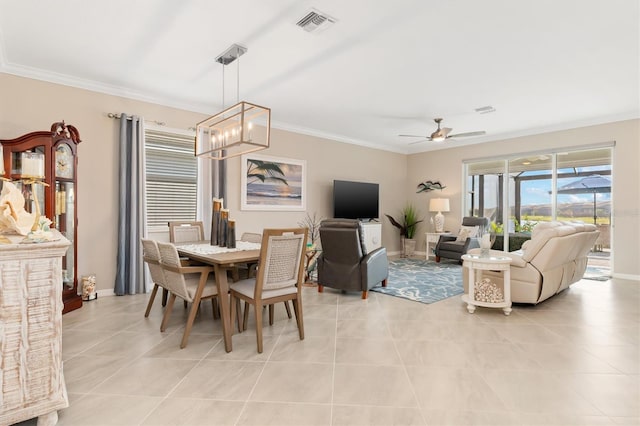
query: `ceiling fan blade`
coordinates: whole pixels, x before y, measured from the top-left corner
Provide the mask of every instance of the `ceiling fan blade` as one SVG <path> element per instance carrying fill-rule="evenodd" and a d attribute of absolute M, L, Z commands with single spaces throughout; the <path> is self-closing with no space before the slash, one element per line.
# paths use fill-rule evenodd
<path fill-rule="evenodd" d="M 478 136 L 486 134 L 486 132 L 484 131 L 473 131 L 475 132 L 470 132 L 464 133 L 454 134 L 447 136 L 448 138 L 463 137 Z"/>
<path fill-rule="evenodd" d="M 421 143 L 429 141 L 431 141 L 431 138 L 424 138 L 424 139 L 408 143 L 410 144 L 408 145 L 418 144 L 416 143 Z"/>
<path fill-rule="evenodd" d="M 401 134 L 397 136 L 402 137 L 416 137 L 423 138 L 426 136 L 422 135 L 411 135 Z"/>

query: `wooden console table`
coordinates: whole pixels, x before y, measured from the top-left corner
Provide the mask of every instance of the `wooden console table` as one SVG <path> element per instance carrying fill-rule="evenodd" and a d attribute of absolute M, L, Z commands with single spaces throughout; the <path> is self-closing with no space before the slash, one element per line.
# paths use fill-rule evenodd
<path fill-rule="evenodd" d="M 0 245 L 0 332 L 2 366 L 0 373 L 0 425 L 7 425 L 38 417 L 38 426 L 48 426 L 57 424 L 57 410 L 67 407 L 68 402 L 62 367 L 62 318 L 63 304 L 62 259 L 71 243 L 58 232 L 54 231 L 56 241 L 41 243 L 21 244 L 23 236 L 6 236 L 12 243 Z"/>

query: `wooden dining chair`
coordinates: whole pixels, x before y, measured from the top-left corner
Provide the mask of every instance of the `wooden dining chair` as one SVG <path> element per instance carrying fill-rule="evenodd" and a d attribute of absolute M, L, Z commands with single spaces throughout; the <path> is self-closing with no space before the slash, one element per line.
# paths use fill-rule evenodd
<path fill-rule="evenodd" d="M 205 265 L 195 266 L 182 266 L 176 247 L 170 243 L 157 242 L 160 255 L 160 263 L 163 269 L 166 287 L 169 291 L 170 295 L 161 326 L 161 331 L 165 330 L 171 314 L 176 297 L 180 297 L 191 304 L 187 321 L 180 347 L 184 348 L 187 344 L 190 332 L 202 299 L 211 299 L 215 319 L 217 310 L 216 299 L 218 292 L 214 274 L 214 267 Z"/>
<path fill-rule="evenodd" d="M 232 273 L 232 277 L 233 281 L 239 281 L 241 272 L 246 273 L 246 278 L 250 278 L 255 273 L 255 269 L 257 265 L 257 262 L 250 263 L 245 263 L 239 264 L 233 269 Z M 258 233 L 246 232 L 241 235 L 240 241 L 248 242 L 253 243 L 261 243 L 262 239 L 262 234 Z"/>
<path fill-rule="evenodd" d="M 168 221 L 169 231 L 169 238 L 170 242 L 175 243 L 195 242 L 204 240 L 204 224 L 200 221 Z M 190 265 L 188 264 L 200 265 L 201 263 L 192 261 L 185 257 L 180 257 L 181 261 L 183 265 Z M 162 301 L 162 305 L 165 306 L 167 301 L 168 293 L 163 290 Z M 187 303 L 185 300 L 185 308 L 187 307 Z"/>
<path fill-rule="evenodd" d="M 160 263 L 160 255 L 156 241 L 148 239 L 141 239 L 143 250 L 143 261 L 147 264 L 154 286 L 151 293 L 144 316 L 148 317 L 159 287 L 166 289 L 164 273 L 163 269 Z"/>
<path fill-rule="evenodd" d="M 237 314 L 239 332 L 244 329 L 247 321 L 242 321 L 242 327 L 238 309 L 239 301 L 243 300 L 254 307 L 256 326 L 257 349 L 260 354 L 263 350 L 262 325 L 262 317 L 263 307 L 291 300 L 293 303 L 300 339 L 304 340 L 304 332 L 301 297 L 301 292 L 304 276 L 304 254 L 308 232 L 308 228 L 294 228 L 292 229 L 265 229 L 262 238 L 259 265 L 255 278 L 250 278 L 233 283 L 230 287 L 231 303 L 231 315 L 232 321 Z M 272 312 L 270 307 L 270 322 L 272 325 Z M 248 311 L 245 307 L 245 318 Z"/>
<path fill-rule="evenodd" d="M 232 277 L 233 281 L 239 281 L 240 271 L 246 271 L 246 277 L 248 278 L 255 277 L 258 262 L 251 262 L 253 263 L 238 264 L 234 270 Z M 261 243 L 262 239 L 262 233 L 244 232 L 241 237 L 241 241 L 256 243 Z M 283 303 L 288 317 L 291 320 L 292 316 L 291 310 L 289 305 L 289 301 L 285 300 Z M 274 305 L 269 305 L 269 319 L 270 325 L 273 325 L 274 311 Z M 246 319 L 248 316 L 248 303 L 245 303 L 245 316 L 244 329 L 246 329 Z"/>
<path fill-rule="evenodd" d="M 204 240 L 204 227 L 202 221 L 168 221 L 170 242 L 175 243 L 192 242 Z"/>

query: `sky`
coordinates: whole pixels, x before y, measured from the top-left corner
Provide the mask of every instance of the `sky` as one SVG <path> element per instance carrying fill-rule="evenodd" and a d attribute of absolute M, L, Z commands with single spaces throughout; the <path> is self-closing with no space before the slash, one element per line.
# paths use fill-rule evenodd
<path fill-rule="evenodd" d="M 552 183 L 551 179 L 545 179 L 541 180 L 527 180 L 521 181 L 521 204 L 524 206 L 530 205 L 551 204 L 551 187 Z M 585 193 L 583 194 L 558 194 L 558 204 L 573 203 L 580 203 L 593 202 L 593 193 Z M 485 207 L 496 207 L 497 193 L 495 194 L 491 191 L 485 191 Z M 601 165 L 596 167 L 587 167 L 577 168 L 577 172 L 592 172 L 596 174 L 604 169 Z M 577 180 L 583 177 L 558 178 L 558 188 Z M 497 185 L 497 175 L 486 175 L 486 188 L 490 188 L 494 185 Z M 611 201 L 611 193 L 606 193 L 596 193 L 596 202 L 601 201 Z M 514 192 L 513 187 L 510 194 L 511 203 L 513 206 Z M 539 174 L 539 172 L 526 172 L 522 175 L 532 175 Z M 573 172 L 573 169 L 569 170 L 561 170 L 558 172 Z"/>

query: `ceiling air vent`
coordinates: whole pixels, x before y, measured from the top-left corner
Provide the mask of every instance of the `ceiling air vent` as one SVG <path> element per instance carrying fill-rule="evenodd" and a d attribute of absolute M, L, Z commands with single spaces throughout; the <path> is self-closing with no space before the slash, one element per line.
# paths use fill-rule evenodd
<path fill-rule="evenodd" d="M 311 9 L 307 14 L 296 23 L 296 25 L 302 28 L 307 32 L 318 33 L 324 30 L 336 22 L 336 20 L 328 15 L 315 9 Z"/>
<path fill-rule="evenodd" d="M 496 111 L 495 108 L 489 105 L 488 106 L 478 107 L 480 108 L 475 108 L 475 110 L 477 113 L 484 114 L 491 113 Z"/>

